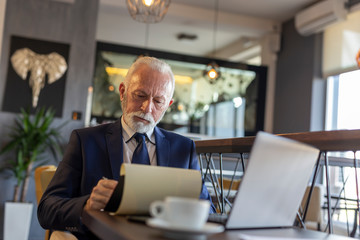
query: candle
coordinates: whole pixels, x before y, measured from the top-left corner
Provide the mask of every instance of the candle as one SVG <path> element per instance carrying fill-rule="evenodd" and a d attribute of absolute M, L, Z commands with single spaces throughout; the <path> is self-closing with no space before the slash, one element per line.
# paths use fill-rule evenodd
<path fill-rule="evenodd" d="M 90 125 L 91 111 L 92 103 L 93 91 L 93 87 L 91 86 L 88 87 L 88 92 L 86 105 L 85 120 L 85 127 L 91 126 Z"/>

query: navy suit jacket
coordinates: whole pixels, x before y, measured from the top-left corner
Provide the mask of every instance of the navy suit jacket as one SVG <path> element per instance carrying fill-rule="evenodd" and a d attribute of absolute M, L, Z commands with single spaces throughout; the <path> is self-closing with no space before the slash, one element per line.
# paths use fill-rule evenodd
<path fill-rule="evenodd" d="M 120 175 L 120 167 L 123 162 L 122 131 L 120 119 L 114 123 L 105 124 L 94 127 L 75 130 L 71 133 L 70 139 L 62 161 L 61 161 L 53 178 L 43 195 L 38 207 L 38 218 L 42 227 L 46 229 L 67 230 L 73 232 L 80 238 L 86 229 L 82 226 L 81 219 L 81 214 L 84 206 L 93 188 L 102 177 L 118 180 Z M 156 142 L 156 147 L 157 165 L 162 166 L 192 169 L 199 169 L 198 159 L 197 159 L 194 142 L 186 137 L 155 127 L 154 131 Z M 201 191 L 200 198 L 207 199 L 211 202 L 209 194 L 204 184 Z M 215 212 L 213 204 L 210 212 Z"/>

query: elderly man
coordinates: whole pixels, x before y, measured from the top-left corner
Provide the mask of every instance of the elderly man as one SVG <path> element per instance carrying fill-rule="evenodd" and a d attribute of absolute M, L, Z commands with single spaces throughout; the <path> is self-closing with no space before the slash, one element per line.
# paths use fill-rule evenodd
<path fill-rule="evenodd" d="M 72 133 L 63 159 L 60 163 L 52 181 L 45 192 L 39 204 L 38 211 L 38 218 L 41 226 L 47 229 L 64 230 L 69 230 L 80 239 L 87 239 L 90 233 L 81 225 L 81 214 L 84 209 L 92 209 L 99 210 L 104 208 L 109 200 L 119 178 L 121 163 L 138 163 L 181 168 L 199 169 L 198 162 L 193 141 L 177 134 L 161 129 L 155 126 L 161 119 L 167 109 L 173 102 L 172 98 L 175 85 L 174 77 L 169 65 L 155 58 L 149 57 L 141 57 L 130 68 L 124 82 L 120 84 L 119 89 L 123 112 L 123 116 L 114 123 L 100 125 L 95 127 L 75 130 Z M 199 198 L 211 200 L 204 184 Z M 141 149 L 147 153 L 133 160 L 133 158 Z M 210 212 L 214 211 L 213 205 Z"/>

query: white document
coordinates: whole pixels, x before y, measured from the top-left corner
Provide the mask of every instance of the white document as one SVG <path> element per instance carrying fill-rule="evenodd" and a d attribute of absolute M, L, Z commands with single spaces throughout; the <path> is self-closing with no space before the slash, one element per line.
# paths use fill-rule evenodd
<path fill-rule="evenodd" d="M 122 191 L 114 191 L 114 194 L 121 194 L 121 196 L 114 196 L 119 198 L 120 201 L 115 201 L 118 207 L 114 214 L 148 214 L 150 204 L 156 200 L 162 200 L 168 196 L 175 196 L 193 198 L 198 199 L 200 195 L 202 184 L 201 174 L 200 171 L 187 169 L 166 167 L 135 164 L 122 164 L 120 172 L 120 179 L 118 187 L 122 187 Z"/>

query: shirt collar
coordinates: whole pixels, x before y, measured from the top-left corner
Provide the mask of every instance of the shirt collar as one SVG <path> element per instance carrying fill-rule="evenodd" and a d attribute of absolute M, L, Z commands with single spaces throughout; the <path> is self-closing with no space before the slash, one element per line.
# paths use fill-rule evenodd
<path fill-rule="evenodd" d="M 123 117 L 121 117 L 122 131 L 123 138 L 126 143 L 129 141 L 136 132 L 129 127 L 125 122 Z M 154 128 L 152 128 L 152 129 L 145 133 L 148 139 L 151 143 L 155 145 L 155 141 Z"/>

